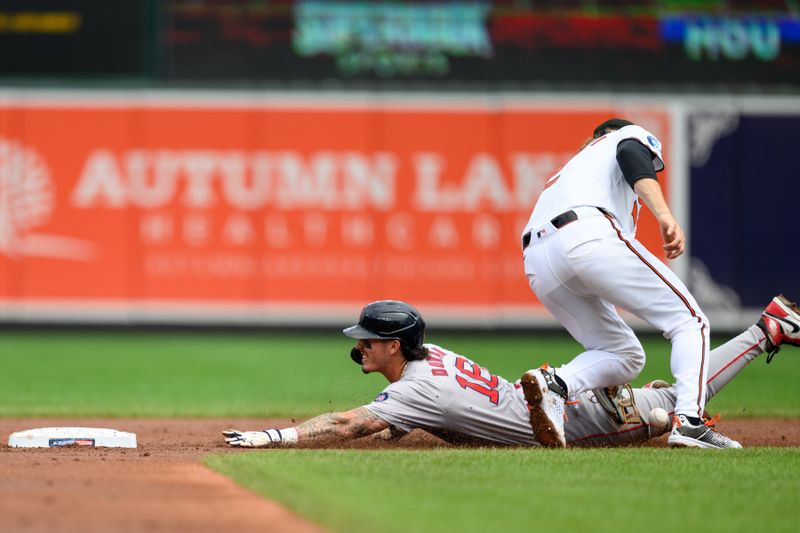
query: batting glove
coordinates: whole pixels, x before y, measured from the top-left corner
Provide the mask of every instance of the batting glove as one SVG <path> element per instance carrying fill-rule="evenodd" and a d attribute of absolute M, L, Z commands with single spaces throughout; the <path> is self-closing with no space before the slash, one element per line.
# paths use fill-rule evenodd
<path fill-rule="evenodd" d="M 274 429 L 269 429 L 261 431 L 250 431 L 228 430 L 222 432 L 226 442 L 233 447 L 259 448 L 279 446 L 283 443 L 283 436 L 280 430 Z"/>

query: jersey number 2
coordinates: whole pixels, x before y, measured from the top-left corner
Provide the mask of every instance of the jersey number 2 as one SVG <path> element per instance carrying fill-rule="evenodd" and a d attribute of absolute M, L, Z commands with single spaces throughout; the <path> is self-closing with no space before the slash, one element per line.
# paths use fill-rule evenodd
<path fill-rule="evenodd" d="M 473 363 L 462 357 L 457 357 L 455 363 L 455 368 L 465 376 L 456 375 L 455 379 L 462 388 L 474 390 L 488 397 L 491 403 L 497 405 L 499 400 L 499 391 L 495 388 L 498 384 L 498 380 L 497 376 L 486 373 L 488 377 L 483 376 L 484 369 L 478 365 Z"/>

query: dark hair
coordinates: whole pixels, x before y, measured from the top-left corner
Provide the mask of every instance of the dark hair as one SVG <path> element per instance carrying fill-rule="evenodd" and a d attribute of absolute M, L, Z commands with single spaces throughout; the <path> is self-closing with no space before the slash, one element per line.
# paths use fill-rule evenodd
<path fill-rule="evenodd" d="M 635 124 L 625 119 L 615 118 L 607 120 L 596 127 L 593 132 L 593 140 L 601 137 L 607 133 L 606 129 L 617 130 L 627 126 Z"/>
<path fill-rule="evenodd" d="M 401 348 L 402 354 L 407 361 L 423 360 L 426 359 L 429 354 L 428 350 L 425 346 L 412 347 L 414 348 L 409 347 L 401 341 Z"/>

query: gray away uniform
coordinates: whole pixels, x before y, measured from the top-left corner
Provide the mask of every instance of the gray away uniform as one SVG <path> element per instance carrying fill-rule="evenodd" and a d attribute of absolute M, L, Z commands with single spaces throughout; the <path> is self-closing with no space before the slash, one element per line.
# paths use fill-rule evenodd
<path fill-rule="evenodd" d="M 388 423 L 402 430 L 422 429 L 453 443 L 477 442 L 517 445 L 536 445 L 529 422 L 529 411 L 519 385 L 492 374 L 469 359 L 433 344 L 425 344 L 431 354 L 426 360 L 409 362 L 401 379 L 385 388 L 366 408 Z M 573 446 L 615 446 L 643 442 L 664 432 L 666 428 L 659 428 L 658 434 L 652 434 L 647 418 L 652 408 L 659 407 L 673 415 L 676 396 L 673 386 L 662 389 L 632 388 L 641 419 L 639 423 L 625 424 L 617 423 L 597 401 L 593 390 L 583 392 L 566 405 L 565 431 L 567 443 Z M 756 326 L 752 326 L 741 334 L 710 352 L 707 386 L 709 399 L 715 395 L 751 361 L 764 352 L 765 334 Z"/>

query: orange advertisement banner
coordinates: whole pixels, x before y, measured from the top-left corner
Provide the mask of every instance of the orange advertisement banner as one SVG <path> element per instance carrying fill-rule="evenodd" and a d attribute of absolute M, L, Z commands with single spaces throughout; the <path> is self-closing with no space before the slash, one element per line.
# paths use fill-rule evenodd
<path fill-rule="evenodd" d="M 572 106 L 549 103 L 489 103 L 480 99 L 455 104 L 384 99 L 350 103 L 268 99 L 248 103 L 237 99 L 159 99 L 158 92 L 145 100 L 112 95 L 94 104 L 90 98 L 7 99 L 0 107 L 0 297 L 8 314 L 42 309 L 83 314 L 106 309 L 153 311 L 174 309 L 189 316 L 197 310 L 223 318 L 227 312 L 258 313 L 265 310 L 279 317 L 283 308 L 307 320 L 318 309 L 357 309 L 366 301 L 384 298 L 404 299 L 442 314 L 489 316 L 540 310 L 521 269 L 520 233 L 545 182 L 578 148 L 596 124 L 611 116 L 625 115 L 651 130 L 663 143 L 668 169 L 659 176 L 666 187 L 669 175 L 669 115 L 665 109 Z M 660 240 L 651 217 L 644 215 L 639 237 L 652 251 L 660 251 Z"/>

